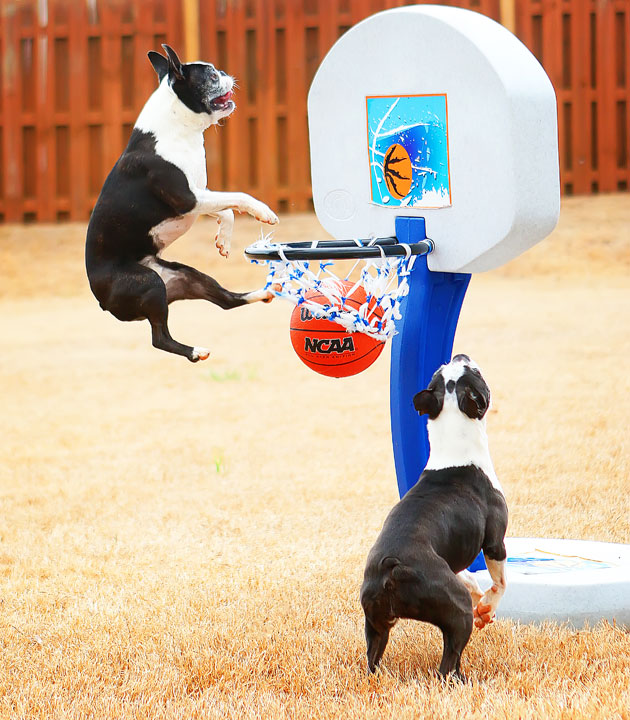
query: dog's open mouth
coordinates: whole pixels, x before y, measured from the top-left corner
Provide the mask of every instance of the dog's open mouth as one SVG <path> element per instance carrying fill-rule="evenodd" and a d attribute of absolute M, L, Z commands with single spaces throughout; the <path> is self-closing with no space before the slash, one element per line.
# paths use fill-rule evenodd
<path fill-rule="evenodd" d="M 213 109 L 226 109 L 230 105 L 233 94 L 232 90 L 218 97 L 214 98 L 211 102 Z"/>

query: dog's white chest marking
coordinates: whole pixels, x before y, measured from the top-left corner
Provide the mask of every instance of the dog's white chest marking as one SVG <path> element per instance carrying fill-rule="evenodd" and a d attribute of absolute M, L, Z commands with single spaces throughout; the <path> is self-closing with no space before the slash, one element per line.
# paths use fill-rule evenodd
<path fill-rule="evenodd" d="M 205 149 L 203 141 L 203 130 L 196 132 L 191 132 L 186 128 L 170 127 L 170 132 L 163 132 L 156 136 L 156 153 L 166 160 L 177 166 L 185 175 L 192 191 L 205 189 L 207 184 L 206 160 Z M 177 118 L 173 118 L 174 123 Z"/>
<path fill-rule="evenodd" d="M 164 78 L 159 86 L 147 101 L 136 121 L 135 127 L 144 132 L 153 134 L 155 141 L 155 152 L 162 158 L 178 167 L 185 175 L 192 191 L 205 189 L 207 183 L 206 160 L 203 134 L 210 123 L 207 115 L 196 113 L 186 107 L 178 98 L 168 83 L 168 79 Z"/>
<path fill-rule="evenodd" d="M 456 402 L 452 403 L 445 397 L 444 408 L 438 417 L 428 422 L 428 430 L 430 446 L 430 455 L 425 469 L 436 470 L 451 467 L 474 465 L 484 472 L 494 487 L 503 494 L 503 490 L 498 479 L 490 456 L 484 420 L 475 420 L 468 418 L 461 413 Z"/>
<path fill-rule="evenodd" d="M 208 125 L 207 119 L 201 114 L 192 112 L 180 102 L 165 78 L 146 103 L 137 120 L 135 127 L 154 136 L 156 154 L 182 171 L 186 177 L 190 189 L 195 196 L 206 188 L 207 180 L 206 159 L 203 134 Z M 190 213 L 176 218 L 170 218 L 152 228 L 150 232 L 160 250 L 164 249 L 187 231 L 200 213 L 194 208 Z"/>

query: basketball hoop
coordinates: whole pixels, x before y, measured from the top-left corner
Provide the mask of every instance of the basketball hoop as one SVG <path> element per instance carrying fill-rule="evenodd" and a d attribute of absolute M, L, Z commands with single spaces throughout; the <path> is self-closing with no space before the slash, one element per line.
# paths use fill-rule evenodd
<path fill-rule="evenodd" d="M 415 243 L 400 243 L 396 237 L 288 243 L 274 243 L 268 234 L 245 250 L 245 254 L 253 263 L 266 262 L 269 266 L 265 288 L 295 305 L 304 306 L 315 318 L 323 318 L 336 322 L 350 332 L 361 332 L 384 342 L 396 334 L 395 321 L 400 319 L 400 303 L 409 291 L 408 277 L 417 256 L 427 254 L 433 250 L 433 242 L 428 239 Z M 356 309 L 345 302 L 360 285 L 366 291 L 366 301 Z M 343 278 L 338 277 L 333 270 L 336 260 L 356 260 Z M 312 290 L 324 295 L 329 302 L 323 304 L 310 301 L 305 295 Z M 349 291 L 344 284 L 359 272 L 358 277 Z"/>

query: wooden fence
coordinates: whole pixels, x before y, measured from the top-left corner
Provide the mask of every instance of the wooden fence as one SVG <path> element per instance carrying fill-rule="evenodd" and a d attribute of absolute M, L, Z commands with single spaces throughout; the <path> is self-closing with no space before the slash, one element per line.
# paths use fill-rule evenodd
<path fill-rule="evenodd" d="M 0 81 L 0 216 L 7 221 L 84 220 L 88 218 L 104 180 L 125 145 L 140 108 L 155 86 L 154 75 L 146 56 L 147 51 L 165 41 L 180 46 L 182 22 L 180 0 L 107 0 L 0 0 L 0 56 L 3 60 Z"/>
<path fill-rule="evenodd" d="M 630 121 L 630 0 L 517 0 L 516 33 L 537 57 L 551 78 L 557 94 L 562 188 L 567 195 L 628 190 L 630 183 L 630 151 L 629 147 Z"/>
<path fill-rule="evenodd" d="M 145 53 L 169 41 L 185 57 L 191 48 L 238 78 L 237 112 L 220 130 L 207 132 L 209 186 L 218 189 L 237 189 L 251 192 L 282 212 L 310 209 L 311 201 L 306 102 L 308 87 L 319 62 L 336 39 L 355 23 L 375 11 L 404 4 L 399 0 L 0 0 L 0 221 L 87 220 L 104 179 L 125 144 L 139 110 L 155 85 L 155 76 Z M 542 62 L 555 85 L 558 98 L 562 185 L 566 194 L 626 190 L 630 181 L 629 119 L 630 95 L 630 0 L 454 0 L 451 4 L 474 9 L 511 26 Z"/>

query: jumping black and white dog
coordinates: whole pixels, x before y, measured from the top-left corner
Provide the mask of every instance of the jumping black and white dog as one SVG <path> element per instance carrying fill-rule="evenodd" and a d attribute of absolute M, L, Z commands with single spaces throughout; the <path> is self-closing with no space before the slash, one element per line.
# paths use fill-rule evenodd
<path fill-rule="evenodd" d="M 507 506 L 489 454 L 485 417 L 490 403 L 490 391 L 477 366 L 467 355 L 459 354 L 436 371 L 427 389 L 421 391 L 412 399 L 417 412 L 428 415 L 430 455 L 427 465 L 416 484 L 391 511 L 368 558 L 361 590 L 361 601 L 365 615 L 368 668 L 373 673 L 383 656 L 391 629 L 399 618 L 409 618 L 432 623 L 442 630 L 444 646 L 439 673 L 465 679 L 460 667 L 461 654 L 471 635 L 473 623 L 480 628 L 491 622 L 506 587 L 505 572 L 506 553 L 504 541 L 508 518 Z M 482 549 L 493 583 L 484 595 L 473 576 L 466 569 Z"/>
<path fill-rule="evenodd" d="M 279 220 L 265 204 L 244 193 L 214 192 L 207 189 L 206 161 L 203 132 L 231 114 L 236 107 L 232 99 L 233 79 L 209 63 L 197 62 L 183 64 L 171 48 L 163 44 L 167 57 L 151 51 L 148 56 L 159 77 L 159 86 L 146 103 L 137 120 L 127 147 L 105 181 L 88 226 L 86 246 L 86 267 L 90 286 L 101 307 L 123 321 L 148 319 L 151 325 L 153 346 L 183 356 L 194 362 L 208 358 L 209 350 L 180 344 L 171 337 L 167 324 L 169 303 L 183 299 L 205 299 L 226 309 L 257 301 L 269 301 L 274 294 L 263 290 L 237 294 L 223 288 L 212 278 L 188 266 L 160 258 L 162 251 L 189 229 L 199 214 L 214 216 L 219 224 L 215 240 L 220 253 L 228 257 L 235 210 L 248 213 L 262 222 L 274 224 Z"/>

